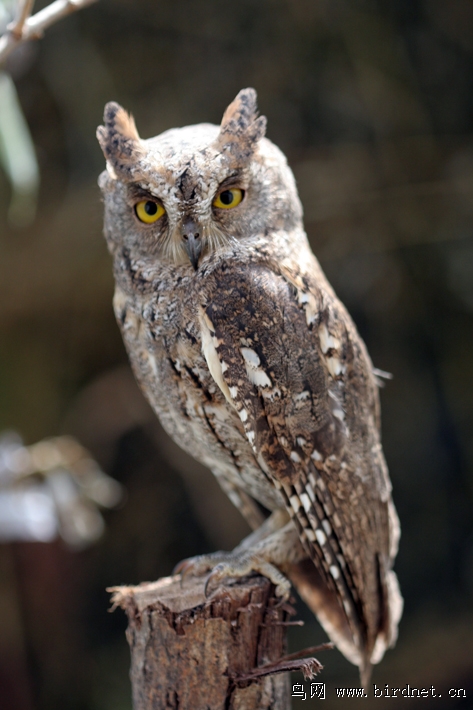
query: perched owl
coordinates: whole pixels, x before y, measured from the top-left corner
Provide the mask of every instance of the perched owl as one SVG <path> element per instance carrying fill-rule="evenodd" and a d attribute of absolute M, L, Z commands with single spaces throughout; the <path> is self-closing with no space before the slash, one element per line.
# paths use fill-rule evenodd
<path fill-rule="evenodd" d="M 377 377 L 367 352 L 348 313 L 333 292 L 309 246 L 302 222 L 302 210 L 292 173 L 282 152 L 265 137 L 266 119 L 257 115 L 255 90 L 243 89 L 225 111 L 220 127 L 204 124 L 169 130 L 152 139 L 141 140 L 131 117 L 117 103 L 108 103 L 98 137 L 108 167 L 99 178 L 105 205 L 105 236 L 113 258 L 116 284 L 114 307 L 136 378 L 167 432 L 185 450 L 208 467 L 255 531 L 232 552 L 198 557 L 181 563 L 180 573 L 210 573 L 207 589 L 226 577 L 239 577 L 256 570 L 274 581 L 278 595 L 288 597 L 291 581 L 342 653 L 360 668 L 362 682 L 366 687 L 371 667 L 395 641 L 403 604 L 393 566 L 399 539 L 399 525 L 380 439 L 380 415 Z"/>

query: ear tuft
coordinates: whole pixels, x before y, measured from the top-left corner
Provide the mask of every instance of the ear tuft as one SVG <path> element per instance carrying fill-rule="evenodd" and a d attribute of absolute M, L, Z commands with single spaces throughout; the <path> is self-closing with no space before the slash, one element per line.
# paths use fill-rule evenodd
<path fill-rule="evenodd" d="M 141 141 L 133 117 L 126 112 L 120 105 L 114 102 L 110 102 L 105 105 L 104 118 L 105 126 L 99 126 L 97 130 L 97 137 L 106 159 L 123 178 L 131 179 L 138 159 L 142 156 Z"/>
<path fill-rule="evenodd" d="M 265 134 L 266 128 L 266 118 L 263 116 L 257 117 L 257 94 L 253 88 L 247 88 L 240 91 L 234 100 L 228 107 L 223 116 L 220 128 L 220 132 L 217 142 L 221 150 L 227 152 L 238 161 L 249 159 L 254 151 L 257 143 Z"/>

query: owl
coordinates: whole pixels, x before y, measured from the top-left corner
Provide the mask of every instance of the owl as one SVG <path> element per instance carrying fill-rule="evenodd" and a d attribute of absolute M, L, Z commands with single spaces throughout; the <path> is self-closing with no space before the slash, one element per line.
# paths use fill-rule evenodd
<path fill-rule="evenodd" d="M 308 244 L 294 178 L 283 153 L 265 137 L 266 119 L 257 114 L 255 90 L 243 89 L 225 111 L 220 127 L 207 123 L 169 130 L 147 141 L 140 138 L 132 118 L 117 103 L 108 103 L 97 135 L 107 162 L 99 181 L 105 204 L 104 234 L 113 259 L 115 280 L 114 310 L 136 378 L 167 432 L 181 447 L 209 468 L 254 531 L 232 552 L 219 552 L 186 560 L 177 567 L 180 574 L 209 574 L 206 583 L 208 593 L 224 579 L 259 572 L 270 579 L 283 599 L 288 597 L 292 583 L 341 652 L 360 669 L 362 683 L 366 688 L 372 666 L 395 641 L 403 604 L 393 566 L 401 530 L 391 496 L 391 485 L 381 445 L 377 374 L 352 320 L 330 286 Z"/>

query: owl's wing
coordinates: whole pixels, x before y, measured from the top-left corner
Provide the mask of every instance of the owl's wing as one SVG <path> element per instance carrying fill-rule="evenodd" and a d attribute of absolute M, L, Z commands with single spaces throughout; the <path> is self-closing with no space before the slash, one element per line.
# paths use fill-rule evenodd
<path fill-rule="evenodd" d="M 215 269 L 200 314 L 203 351 L 213 378 L 238 414 L 262 471 L 280 492 L 315 569 L 325 597 L 324 605 L 313 603 L 317 614 L 326 603 L 337 606 L 338 622 L 320 619 L 346 656 L 359 665 L 379 655 L 392 640 L 398 613 L 390 611 L 390 572 L 395 551 L 395 514 L 390 497 L 390 484 L 379 440 L 379 416 L 376 386 L 367 352 L 344 308 L 331 293 L 314 287 L 300 293 L 287 279 L 265 266 L 255 265 L 241 269 Z"/>

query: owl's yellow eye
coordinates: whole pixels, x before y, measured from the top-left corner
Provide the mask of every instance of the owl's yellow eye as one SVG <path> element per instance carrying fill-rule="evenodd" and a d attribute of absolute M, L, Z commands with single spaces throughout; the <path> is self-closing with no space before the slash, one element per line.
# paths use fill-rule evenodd
<path fill-rule="evenodd" d="M 235 207 L 240 204 L 243 198 L 244 194 L 243 190 L 236 188 L 232 188 L 223 191 L 217 195 L 213 202 L 213 206 L 222 209 L 231 209 Z"/>
<path fill-rule="evenodd" d="M 135 205 L 135 212 L 139 220 L 147 224 L 150 224 L 155 222 L 164 215 L 165 211 L 164 207 L 160 204 L 152 200 L 142 200 Z"/>

